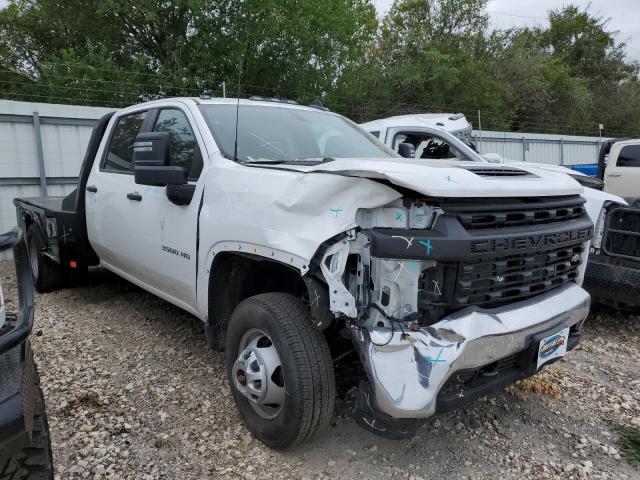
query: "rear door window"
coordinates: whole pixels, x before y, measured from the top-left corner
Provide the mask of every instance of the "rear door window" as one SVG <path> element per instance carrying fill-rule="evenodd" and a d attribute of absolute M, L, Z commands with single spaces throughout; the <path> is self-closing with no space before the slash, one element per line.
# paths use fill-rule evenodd
<path fill-rule="evenodd" d="M 131 162 L 132 156 L 132 147 L 136 137 L 139 132 L 147 112 L 138 112 L 133 114 L 123 116 L 118 119 L 114 128 L 104 162 L 103 168 L 108 171 L 123 173 L 127 173 L 132 171 L 132 166 Z"/>
<path fill-rule="evenodd" d="M 618 167 L 640 167 L 640 145 L 629 145 L 623 147 L 618 155 L 617 164 Z"/>

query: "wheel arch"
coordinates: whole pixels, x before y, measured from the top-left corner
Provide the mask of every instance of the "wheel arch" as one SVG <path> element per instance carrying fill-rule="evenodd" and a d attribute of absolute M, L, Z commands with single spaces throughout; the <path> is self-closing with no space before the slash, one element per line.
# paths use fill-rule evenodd
<path fill-rule="evenodd" d="M 220 351 L 224 349 L 226 327 L 233 311 L 240 302 L 255 295 L 272 292 L 288 293 L 300 298 L 304 299 L 318 328 L 323 329 L 334 319 L 329 309 L 328 294 L 325 284 L 312 275 L 302 275 L 300 270 L 286 263 L 250 253 L 222 251 L 215 255 L 211 263 L 208 280 L 208 317 L 204 328 L 210 348 Z"/>

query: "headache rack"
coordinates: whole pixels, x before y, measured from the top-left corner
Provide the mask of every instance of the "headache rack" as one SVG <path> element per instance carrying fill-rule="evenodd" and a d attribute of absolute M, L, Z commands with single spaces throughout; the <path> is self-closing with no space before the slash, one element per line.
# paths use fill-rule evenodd
<path fill-rule="evenodd" d="M 603 232 L 602 247 L 603 251 L 611 256 L 640 261 L 640 209 L 629 207 L 615 207 L 607 213 L 605 227 Z"/>

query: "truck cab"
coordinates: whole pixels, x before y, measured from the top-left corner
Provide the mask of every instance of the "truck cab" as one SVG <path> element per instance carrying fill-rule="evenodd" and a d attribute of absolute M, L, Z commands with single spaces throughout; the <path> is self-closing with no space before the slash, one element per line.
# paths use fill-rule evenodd
<path fill-rule="evenodd" d="M 635 200 L 640 198 L 640 139 L 629 139 L 627 140 L 616 140 L 607 142 L 602 146 L 599 170 L 604 181 L 604 191 L 611 193 L 630 200 L 630 204 Z"/>
<path fill-rule="evenodd" d="M 202 319 L 209 346 L 225 351 L 228 380 L 241 417 L 254 436 L 273 448 L 287 448 L 309 440 L 330 423 L 335 399 L 335 376 L 345 367 L 345 354 L 360 366 L 354 417 L 361 427 L 389 438 L 410 438 L 420 421 L 462 406 L 476 398 L 528 376 L 561 357 L 578 344 L 589 307 L 589 294 L 581 288 L 594 225 L 603 206 L 601 199 L 586 200 L 582 186 L 566 175 L 533 166 L 491 165 L 457 137 L 427 125 L 416 131 L 387 130 L 381 142 L 346 118 L 321 108 L 275 99 L 176 98 L 153 101 L 120 110 L 100 120 L 89 146 L 76 192 L 63 199 L 16 199 L 17 216 L 26 235 L 36 287 L 41 277 L 52 278 L 97 263 Z M 403 158 L 387 145 L 416 149 L 413 158 Z M 50 280 L 48 288 L 61 286 Z"/>

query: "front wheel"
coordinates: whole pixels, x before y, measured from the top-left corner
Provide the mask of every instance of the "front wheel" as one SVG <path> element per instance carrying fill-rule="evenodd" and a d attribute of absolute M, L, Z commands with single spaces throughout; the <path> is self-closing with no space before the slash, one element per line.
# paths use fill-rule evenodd
<path fill-rule="evenodd" d="M 291 295 L 282 293 L 268 293 L 254 296 L 241 302 L 233 312 L 227 328 L 226 349 L 227 374 L 234 399 L 243 420 L 251 432 L 266 445 L 278 449 L 286 449 L 307 441 L 326 427 L 331 420 L 335 401 L 335 385 L 332 361 L 328 345 L 322 333 L 312 323 L 307 307 L 298 299 Z"/>

